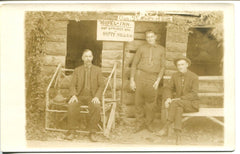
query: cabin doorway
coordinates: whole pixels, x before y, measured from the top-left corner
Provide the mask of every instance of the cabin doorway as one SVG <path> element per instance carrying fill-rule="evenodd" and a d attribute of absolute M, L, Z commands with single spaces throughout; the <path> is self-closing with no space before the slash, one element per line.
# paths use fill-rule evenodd
<path fill-rule="evenodd" d="M 94 58 L 93 59 L 93 64 L 96 65 L 101 66 L 102 41 L 97 41 L 96 37 L 97 35 L 97 21 L 95 20 L 84 20 L 79 22 L 73 21 L 69 21 L 69 23 L 67 27 L 67 47 L 66 64 L 66 68 L 71 69 L 73 69 L 83 64 L 82 58 L 82 52 L 86 49 L 90 49 L 93 53 Z"/>
<path fill-rule="evenodd" d="M 189 68 L 190 70 L 194 72 L 200 76 L 217 76 L 222 75 L 222 69 L 223 47 L 218 45 L 218 43 L 216 39 L 211 35 L 212 28 L 201 27 L 199 28 L 192 28 L 190 29 L 190 33 L 188 39 L 187 53 L 187 57 L 191 59 L 192 64 Z"/>

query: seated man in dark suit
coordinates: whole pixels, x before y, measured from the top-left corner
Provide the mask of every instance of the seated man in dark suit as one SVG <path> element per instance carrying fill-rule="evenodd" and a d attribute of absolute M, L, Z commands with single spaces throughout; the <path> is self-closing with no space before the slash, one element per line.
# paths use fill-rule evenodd
<path fill-rule="evenodd" d="M 103 77 L 101 72 L 101 68 L 96 66 L 92 64 L 93 56 L 92 51 L 88 49 L 87 49 L 83 51 L 82 59 L 84 63 L 84 65 L 77 67 L 74 71 L 70 88 L 70 93 L 72 97 L 71 98 L 68 105 L 68 126 L 69 132 L 68 130 L 66 138 L 69 139 L 73 139 L 73 134 L 78 127 L 79 126 L 80 110 L 80 106 L 83 105 L 88 105 L 89 111 L 88 126 L 90 133 L 89 137 L 91 141 L 96 141 L 96 132 L 98 128 L 98 123 L 100 120 L 100 112 L 101 108 L 100 103 L 100 97 L 101 99 L 104 84 Z"/>
<path fill-rule="evenodd" d="M 174 129 L 177 137 L 176 141 L 178 145 L 178 143 L 180 139 L 180 135 L 182 127 L 182 113 L 185 112 L 197 112 L 199 108 L 199 102 L 198 91 L 199 85 L 198 76 L 194 73 L 187 69 L 191 65 L 191 61 L 187 58 L 185 57 L 181 57 L 174 60 L 174 63 L 179 71 L 172 75 L 169 86 L 165 89 L 165 91 L 163 95 L 163 102 L 165 103 L 165 107 L 169 109 L 167 121 L 163 128 L 157 133 L 157 135 L 162 136 L 167 134 L 168 126 L 172 123 L 174 123 Z M 173 93 L 176 92 L 176 95 L 173 99 Z"/>

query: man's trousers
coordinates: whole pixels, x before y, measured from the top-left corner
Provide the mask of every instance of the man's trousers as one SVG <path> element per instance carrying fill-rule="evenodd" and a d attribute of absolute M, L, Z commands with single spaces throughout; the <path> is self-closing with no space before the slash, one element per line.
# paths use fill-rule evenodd
<path fill-rule="evenodd" d="M 91 96 L 79 96 L 78 98 L 78 102 L 74 102 L 68 105 L 68 129 L 70 130 L 74 130 L 78 129 L 80 119 L 81 121 L 83 117 L 84 118 L 85 117 L 81 115 L 83 114 L 80 114 L 80 106 L 83 105 L 88 105 L 89 114 L 88 114 L 87 118 L 89 131 L 92 132 L 96 132 L 98 128 L 98 122 L 99 122 L 101 117 L 100 116 L 101 105 L 99 104 L 95 104 L 91 102 L 92 98 Z"/>
<path fill-rule="evenodd" d="M 168 121 L 173 122 L 174 124 L 174 129 L 176 129 L 181 130 L 182 128 L 182 115 L 185 111 L 185 113 L 196 112 L 198 111 L 198 109 L 194 107 L 193 102 L 188 100 L 174 100 L 176 101 L 172 101 L 169 107 L 168 114 Z"/>
<path fill-rule="evenodd" d="M 135 102 L 135 107 L 136 109 L 135 113 L 137 125 L 141 126 L 142 125 L 150 125 L 154 119 L 154 110 L 156 103 L 158 92 L 158 90 L 155 90 L 153 87 L 154 84 L 157 79 L 157 74 L 153 74 L 137 70 L 135 79 L 136 83 Z"/>

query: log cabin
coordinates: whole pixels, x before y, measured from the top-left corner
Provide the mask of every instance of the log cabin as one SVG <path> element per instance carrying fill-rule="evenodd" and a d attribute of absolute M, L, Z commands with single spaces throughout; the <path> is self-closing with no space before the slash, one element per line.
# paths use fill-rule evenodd
<path fill-rule="evenodd" d="M 117 106 L 117 113 L 119 118 L 126 124 L 131 124 L 134 119 L 134 92 L 130 90 L 129 84 L 130 70 L 131 64 L 135 53 L 139 46 L 145 43 L 145 31 L 152 30 L 156 33 L 158 37 L 157 42 L 166 48 L 166 70 L 162 81 L 161 86 L 166 85 L 171 75 L 176 72 L 176 68 L 173 63 L 173 59 L 181 55 L 186 56 L 192 60 L 191 70 L 200 76 L 200 91 L 203 102 L 200 106 L 215 107 L 223 107 L 223 100 L 222 95 L 216 95 L 223 92 L 223 79 L 221 66 L 223 53 L 223 48 L 218 46 L 217 40 L 211 37 L 209 33 L 215 27 L 206 23 L 201 23 L 201 13 L 186 13 L 162 12 L 147 13 L 131 12 L 75 12 L 73 16 L 68 12 L 55 12 L 53 13 L 49 12 L 46 16 L 51 23 L 48 28 L 49 32 L 46 38 L 45 54 L 43 60 L 44 65 L 42 67 L 43 72 L 48 75 L 52 75 L 60 62 L 65 69 L 73 69 L 82 64 L 81 57 L 83 49 L 92 49 L 94 56 L 93 64 L 100 66 L 105 77 L 109 76 L 114 63 L 117 62 L 117 70 L 116 97 L 121 100 Z M 105 21 L 125 21 L 134 23 L 132 40 L 128 41 L 111 39 L 105 40 L 97 40 L 98 30 L 98 21 Z M 162 88 L 159 88 L 159 97 L 156 109 L 156 118 L 162 119 L 165 117 L 161 113 L 161 92 Z M 64 93 L 67 89 L 62 88 L 60 92 Z"/>

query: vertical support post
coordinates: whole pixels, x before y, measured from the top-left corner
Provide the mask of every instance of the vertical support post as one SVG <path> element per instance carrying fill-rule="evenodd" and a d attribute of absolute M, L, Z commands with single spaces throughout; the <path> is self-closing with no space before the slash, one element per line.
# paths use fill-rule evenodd
<path fill-rule="evenodd" d="M 115 67 L 113 79 L 113 99 L 116 100 L 116 74 L 117 64 L 115 61 L 115 65 L 114 63 Z"/>
<path fill-rule="evenodd" d="M 105 110 L 105 98 L 103 94 L 102 99 L 102 105 L 103 119 L 103 132 L 105 135 L 106 127 L 106 123 Z"/>
<path fill-rule="evenodd" d="M 114 76 L 113 76 L 114 83 L 113 83 L 113 99 L 115 101 L 116 104 L 116 99 L 118 99 L 116 98 L 116 75 L 117 75 L 117 63 L 114 64 L 116 66 L 115 68 L 115 71 L 114 71 Z M 115 115 L 114 115 L 114 117 L 113 117 L 113 124 L 112 124 L 112 128 L 115 128 Z M 114 113 L 115 114 L 115 113 Z"/>
<path fill-rule="evenodd" d="M 48 109 L 49 105 L 49 91 L 53 83 L 54 79 L 56 80 L 56 77 L 58 73 L 60 68 L 61 68 L 61 64 L 59 64 L 52 78 L 51 79 L 51 80 L 47 88 L 46 93 L 46 100 L 45 115 L 45 129 L 48 129 L 49 125 L 48 124 L 48 113 L 49 107 Z"/>
<path fill-rule="evenodd" d="M 45 129 L 49 128 L 48 127 L 48 112 L 49 98 L 49 92 L 47 89 L 46 96 L 46 101 L 45 114 Z"/>

